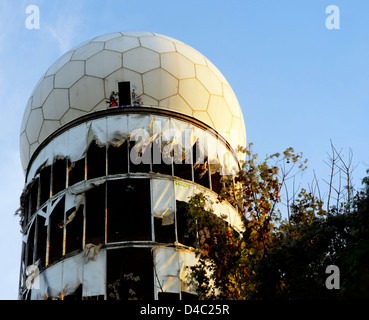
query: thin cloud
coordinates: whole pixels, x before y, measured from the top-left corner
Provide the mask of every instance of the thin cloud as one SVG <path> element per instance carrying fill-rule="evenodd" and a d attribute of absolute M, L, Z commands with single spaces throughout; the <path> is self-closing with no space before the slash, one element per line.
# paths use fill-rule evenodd
<path fill-rule="evenodd" d="M 70 12 L 70 6 L 65 6 L 65 10 L 61 11 L 55 11 L 55 9 L 46 16 L 48 17 L 52 17 L 52 20 L 46 18 L 42 19 L 43 15 L 40 6 L 41 22 L 41 28 L 45 28 L 47 32 L 56 42 L 61 54 L 64 53 L 69 50 L 70 50 L 79 32 L 79 30 L 83 25 L 84 18 L 83 5 L 81 4 L 78 5 L 74 4 L 72 14 Z"/>
<path fill-rule="evenodd" d="M 79 22 L 80 18 L 76 17 L 74 18 L 70 18 L 66 21 L 60 22 L 60 21 L 55 24 L 55 26 L 45 25 L 46 29 L 52 37 L 57 43 L 61 53 L 63 53 L 70 49 L 73 41 L 75 37 L 75 33 L 79 26 Z"/>

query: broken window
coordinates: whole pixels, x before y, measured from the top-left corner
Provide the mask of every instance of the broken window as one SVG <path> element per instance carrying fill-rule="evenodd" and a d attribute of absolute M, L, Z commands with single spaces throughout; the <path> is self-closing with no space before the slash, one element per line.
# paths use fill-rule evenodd
<path fill-rule="evenodd" d="M 23 226 L 25 227 L 29 220 L 32 214 L 32 211 L 30 207 L 31 203 L 30 202 L 30 197 L 31 193 L 28 191 L 25 196 L 24 205 L 24 217 Z"/>
<path fill-rule="evenodd" d="M 63 300 L 72 301 L 77 301 L 82 300 L 82 284 L 80 284 L 76 290 L 72 293 L 64 296 L 63 299 Z"/>
<path fill-rule="evenodd" d="M 177 120 L 171 119 L 172 128 L 173 130 L 172 153 L 174 162 L 173 163 L 173 171 L 175 176 L 191 181 L 193 180 L 193 173 L 192 166 L 193 158 L 192 151 L 193 131 L 192 127 L 187 124 Z"/>
<path fill-rule="evenodd" d="M 85 158 L 83 158 L 69 165 L 68 170 L 69 175 L 68 178 L 68 186 L 71 186 L 81 181 L 85 180 Z"/>
<path fill-rule="evenodd" d="M 108 150 L 108 174 L 111 175 L 116 174 L 127 173 L 128 171 L 128 143 L 129 142 L 125 141 L 121 144 L 115 145 L 109 145 Z"/>
<path fill-rule="evenodd" d="M 83 245 L 83 229 L 84 217 L 83 213 L 84 205 L 80 205 L 78 209 L 74 207 L 70 209 L 66 212 L 66 242 L 65 255 L 74 251 L 82 249 Z"/>
<path fill-rule="evenodd" d="M 154 294 L 153 261 L 151 253 L 151 248 L 124 248 L 122 249 L 112 249 L 107 251 L 107 294 L 109 300 L 126 300 L 130 299 L 145 300 L 154 300 Z"/>
<path fill-rule="evenodd" d="M 176 239 L 175 234 L 175 225 L 174 223 L 169 225 L 163 225 L 162 220 L 162 219 L 154 217 L 155 240 L 156 242 L 169 243 L 174 243 Z"/>
<path fill-rule="evenodd" d="M 41 205 L 47 201 L 50 197 L 51 176 L 51 166 L 46 166 L 48 167 L 44 167 L 40 172 L 40 205 Z"/>
<path fill-rule="evenodd" d="M 40 264 L 43 268 L 45 266 L 46 256 L 47 236 L 47 224 L 45 227 L 45 223 L 46 219 L 43 217 L 39 215 L 37 215 L 36 220 L 37 233 L 36 246 L 36 260 L 40 259 Z"/>
<path fill-rule="evenodd" d="M 200 150 L 205 148 L 200 144 L 198 140 L 193 147 L 193 160 L 194 178 L 194 182 L 195 182 L 207 188 L 210 188 L 209 174 L 208 165 L 208 157 L 204 153 L 205 150 Z"/>
<path fill-rule="evenodd" d="M 177 234 L 178 242 L 188 246 L 194 246 L 196 239 L 194 236 L 188 233 L 188 223 L 191 223 L 189 215 L 187 212 L 187 209 L 186 202 L 176 200 L 176 205 L 177 211 L 176 209 L 177 227 Z M 191 222 L 194 223 L 196 222 Z"/>
<path fill-rule="evenodd" d="M 21 287 L 25 284 L 26 280 L 26 249 L 27 245 L 23 240 L 22 242 L 21 259 L 21 264 L 20 268 L 21 270 L 21 274 L 22 276 L 20 280 L 20 287 Z"/>
<path fill-rule="evenodd" d="M 119 82 L 118 85 L 119 98 L 118 105 L 120 106 L 131 105 L 131 88 L 130 83 L 129 81 L 125 81 L 123 82 Z"/>
<path fill-rule="evenodd" d="M 33 264 L 34 250 L 34 241 L 35 225 L 34 220 L 32 224 L 30 227 L 28 232 L 27 243 L 27 260 L 26 265 L 28 266 L 32 264 Z"/>
<path fill-rule="evenodd" d="M 129 140 L 129 155 L 130 159 L 129 166 L 129 171 L 134 173 L 137 172 L 150 172 L 151 153 L 150 142 L 149 143 L 150 138 L 143 135 L 134 140 Z"/>
<path fill-rule="evenodd" d="M 107 241 L 111 242 L 137 240 L 152 240 L 151 227 L 151 215 L 150 192 L 150 179 L 123 179 L 121 180 L 111 180 L 107 182 Z"/>
<path fill-rule="evenodd" d="M 168 175 L 172 175 L 172 162 L 174 161 L 164 161 L 163 156 L 164 158 L 162 147 L 161 139 L 155 139 L 152 144 L 152 150 L 151 150 L 153 162 L 152 160 L 152 171 L 156 173 L 159 173 Z"/>
<path fill-rule="evenodd" d="M 175 176 L 191 181 L 192 181 L 192 164 L 185 161 L 184 156 L 183 158 L 178 160 L 173 163 L 174 175 Z"/>
<path fill-rule="evenodd" d="M 105 190 L 105 182 L 91 189 L 86 192 L 86 209 L 85 214 L 86 218 L 85 241 L 86 245 L 87 244 L 91 243 L 96 245 L 105 243 Z"/>
<path fill-rule="evenodd" d="M 66 188 L 66 178 L 67 160 L 65 159 L 58 159 L 53 163 L 53 167 L 52 188 L 52 194 L 54 195 L 63 190 Z"/>
<path fill-rule="evenodd" d="M 38 207 L 38 195 L 39 183 L 39 179 L 37 178 L 33 183 L 31 187 L 30 194 L 30 213 L 29 217 L 31 217 L 36 211 Z"/>
<path fill-rule="evenodd" d="M 175 242 L 175 209 L 174 188 L 173 181 L 164 179 L 152 179 L 152 191 L 153 213 L 154 219 L 155 241 L 158 242 L 162 242 L 166 243 Z"/>
<path fill-rule="evenodd" d="M 211 181 L 212 190 L 217 193 L 220 194 L 224 185 L 223 181 L 222 183 L 221 180 L 222 176 L 220 175 L 220 171 L 221 170 L 217 169 L 218 164 L 211 164 L 209 165 L 210 169 Z"/>
<path fill-rule="evenodd" d="M 181 300 L 198 300 L 198 296 L 195 294 L 181 291 Z"/>
<path fill-rule="evenodd" d="M 106 175 L 106 149 L 105 145 L 100 146 L 95 142 L 97 141 L 93 140 L 90 145 L 87 152 L 87 179 L 93 179 L 91 178 L 101 177 Z"/>
<path fill-rule="evenodd" d="M 59 196 L 59 198 L 52 201 L 53 206 L 56 201 L 60 201 L 56 205 L 54 209 L 49 218 L 49 257 L 48 264 L 51 264 L 56 261 L 60 260 L 63 254 L 63 236 L 64 214 L 64 208 L 65 208 L 64 204 L 65 202 L 63 196 L 61 200 Z"/>

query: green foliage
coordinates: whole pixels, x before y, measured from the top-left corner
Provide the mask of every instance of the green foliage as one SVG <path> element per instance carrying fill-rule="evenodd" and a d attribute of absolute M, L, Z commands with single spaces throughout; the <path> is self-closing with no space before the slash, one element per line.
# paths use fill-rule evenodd
<path fill-rule="evenodd" d="M 201 194 L 196 195 L 187 203 L 188 225 L 188 233 L 194 240 L 194 245 L 200 262 L 192 268 L 191 282 L 197 285 L 199 299 L 346 299 L 369 298 L 369 177 L 363 179 L 364 189 L 358 193 L 351 202 L 350 208 L 346 205 L 340 208 L 332 207 L 327 213 L 323 208 L 323 203 L 303 188 L 290 206 L 291 214 L 288 220 L 281 221 L 277 205 L 280 201 L 280 192 L 289 174 L 293 173 L 291 168 L 286 169 L 287 162 L 299 172 L 306 168 L 306 160 L 302 160 L 302 154 L 296 155 L 292 148 L 288 148 L 284 153 L 271 155 L 259 164 L 256 156 L 249 149 L 245 150 L 247 157 L 235 179 L 236 188 L 229 177 L 223 179 L 226 186 L 220 196 L 220 201 L 227 200 L 238 208 L 244 227 L 244 232 L 239 233 L 229 226 L 208 208 L 208 200 Z M 328 276 L 325 272 L 327 266 L 333 264 L 340 268 L 341 290 L 328 290 L 324 284 Z"/>

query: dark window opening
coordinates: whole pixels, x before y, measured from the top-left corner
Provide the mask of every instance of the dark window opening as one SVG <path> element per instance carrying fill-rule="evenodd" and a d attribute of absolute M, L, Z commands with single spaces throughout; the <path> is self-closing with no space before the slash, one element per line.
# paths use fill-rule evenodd
<path fill-rule="evenodd" d="M 139 137 L 139 141 L 130 141 L 129 144 L 129 163 L 130 169 L 129 171 L 134 173 L 139 172 L 150 172 L 151 153 L 151 149 L 150 146 L 144 146 L 144 144 Z"/>
<path fill-rule="evenodd" d="M 22 241 L 21 261 L 21 268 L 22 280 L 22 284 L 25 284 L 26 278 L 26 251 L 27 245 L 26 243 Z"/>
<path fill-rule="evenodd" d="M 44 167 L 40 172 L 40 205 L 41 205 L 47 201 L 50 197 L 51 177 L 51 166 L 46 166 L 48 167 Z"/>
<path fill-rule="evenodd" d="M 111 175 L 116 174 L 127 173 L 128 171 L 128 143 L 126 140 L 125 142 L 118 147 L 117 147 L 110 145 L 108 148 L 108 174 Z"/>
<path fill-rule="evenodd" d="M 177 159 L 173 162 L 174 176 L 176 176 L 187 180 L 192 181 L 192 169 L 191 158 L 186 161 L 185 154 L 183 154 L 182 157 L 182 159 Z"/>
<path fill-rule="evenodd" d="M 163 226 L 162 223 L 163 219 L 157 218 L 155 216 L 154 220 L 155 240 L 157 242 L 167 243 L 171 243 L 175 242 L 176 238 L 175 237 L 175 223 L 168 225 Z"/>
<path fill-rule="evenodd" d="M 210 188 L 208 161 L 208 159 L 206 155 L 202 155 L 200 150 L 200 146 L 198 142 L 197 141 L 193 147 L 193 157 L 194 163 L 193 161 L 194 175 L 194 182 L 195 182 L 207 188 Z"/>
<path fill-rule="evenodd" d="M 158 295 L 158 300 L 180 300 L 180 296 L 179 293 L 163 292 L 159 292 Z"/>
<path fill-rule="evenodd" d="M 193 221 L 191 221 L 190 217 L 187 211 L 187 209 L 186 202 L 176 200 L 176 210 L 177 228 L 177 232 L 178 242 L 188 246 L 194 246 L 195 240 L 196 242 L 196 237 L 193 235 L 188 233 L 188 223 L 196 223 Z"/>
<path fill-rule="evenodd" d="M 131 105 L 131 89 L 129 80 L 124 82 L 119 82 L 118 85 L 118 93 L 119 91 L 118 104 L 120 106 Z"/>
<path fill-rule="evenodd" d="M 30 213 L 29 217 L 31 217 L 36 211 L 38 207 L 38 193 L 39 183 L 39 179 L 37 178 L 32 185 L 30 193 L 31 193 L 30 200 Z"/>
<path fill-rule="evenodd" d="M 137 240 L 152 240 L 151 229 L 151 215 L 150 192 L 150 179 L 124 179 L 122 180 L 111 180 L 107 182 L 108 187 L 107 192 L 107 241 L 111 242 Z"/>
<path fill-rule="evenodd" d="M 222 190 L 223 186 L 223 182 L 221 182 L 222 175 L 220 175 L 219 171 L 211 171 L 211 182 L 212 190 L 217 193 L 220 194 Z"/>
<path fill-rule="evenodd" d="M 105 183 L 91 189 L 86 192 L 86 209 L 85 214 L 86 218 L 85 241 L 86 245 L 87 244 L 91 243 L 96 245 L 105 243 Z"/>
<path fill-rule="evenodd" d="M 65 254 L 68 254 L 74 251 L 82 249 L 83 245 L 83 225 L 84 221 L 83 210 L 84 206 L 81 204 L 76 212 L 76 207 L 71 209 L 66 212 L 66 221 L 70 220 L 66 225 L 66 245 Z"/>
<path fill-rule="evenodd" d="M 159 173 L 168 175 L 172 175 L 172 161 L 171 161 L 167 163 L 164 161 L 162 151 L 162 147 L 160 143 L 159 145 L 159 141 L 154 141 L 152 145 L 151 156 L 152 154 L 152 171 L 156 173 Z"/>
<path fill-rule="evenodd" d="M 82 284 L 80 284 L 76 290 L 72 293 L 63 297 L 63 300 L 72 301 L 77 301 L 82 300 Z"/>
<path fill-rule="evenodd" d="M 36 252 L 36 259 L 40 259 L 41 268 L 39 269 L 41 269 L 45 266 L 46 256 L 47 236 L 47 226 L 45 226 L 45 221 L 47 220 L 43 217 L 39 215 L 37 215 L 37 231 Z"/>
<path fill-rule="evenodd" d="M 32 211 L 30 207 L 31 206 L 30 197 L 31 192 L 27 192 L 26 196 L 25 194 L 24 207 L 24 218 L 23 225 L 25 226 L 28 222 L 29 221 L 32 214 Z"/>
<path fill-rule="evenodd" d="M 53 195 L 54 195 L 63 190 L 66 188 L 66 178 L 67 160 L 65 159 L 59 159 L 54 162 L 53 167 L 53 180 L 52 178 L 53 184 L 52 191 Z"/>
<path fill-rule="evenodd" d="M 63 254 L 63 236 L 64 214 L 64 196 L 58 203 L 51 214 L 49 220 L 49 233 L 50 231 L 49 240 L 49 258 L 48 265 L 61 259 Z"/>
<path fill-rule="evenodd" d="M 198 300 L 198 296 L 195 294 L 190 293 L 186 292 L 182 292 L 181 290 L 181 300 Z"/>
<path fill-rule="evenodd" d="M 154 290 L 153 261 L 150 248 L 126 248 L 122 249 L 107 250 L 107 268 L 108 300 L 126 300 L 130 299 L 145 300 L 154 300 Z"/>
<path fill-rule="evenodd" d="M 34 250 L 34 242 L 35 236 L 34 238 L 35 230 L 35 223 L 33 223 L 29 231 L 27 241 L 27 260 L 26 265 L 28 266 L 32 264 L 33 264 Z"/>
<path fill-rule="evenodd" d="M 87 154 L 87 178 L 90 179 L 98 177 L 101 177 L 106 175 L 106 149 L 105 145 L 101 147 L 99 147 L 95 141 L 96 140 L 92 141 L 88 149 Z"/>
<path fill-rule="evenodd" d="M 81 181 L 85 180 L 85 158 L 83 158 L 71 164 L 68 169 L 69 175 L 68 181 L 68 185 L 71 186 Z"/>

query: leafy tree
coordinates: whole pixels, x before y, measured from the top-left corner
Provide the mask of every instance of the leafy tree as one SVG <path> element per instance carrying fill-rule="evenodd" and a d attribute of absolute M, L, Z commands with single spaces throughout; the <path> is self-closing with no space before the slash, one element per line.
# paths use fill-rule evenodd
<path fill-rule="evenodd" d="M 286 186 L 287 180 L 306 168 L 306 163 L 301 154 L 295 154 L 291 147 L 281 154 L 275 154 L 258 163 L 257 156 L 250 151 L 251 144 L 245 151 L 246 159 L 242 164 L 242 168 L 235 178 L 236 188 L 231 177 L 224 177 L 225 187 L 220 196 L 220 201 L 227 200 L 239 209 L 244 228 L 244 232 L 238 233 L 208 209 L 207 200 L 202 194 L 196 195 L 188 202 L 187 207 L 189 233 L 195 240 L 194 245 L 200 262 L 192 268 L 191 281 L 197 284 L 199 299 L 345 299 L 369 298 L 369 177 L 363 179 L 364 189 L 353 197 L 348 193 L 349 200 L 324 210 L 324 203 L 311 192 L 302 188 L 294 201 L 287 201 L 289 208 L 288 219 L 281 220 L 281 214 L 278 205 L 281 201 L 280 191 Z M 340 268 L 341 290 L 328 290 L 324 284 L 328 275 L 325 271 L 328 265 L 336 265 Z M 346 170 L 350 166 L 342 166 Z"/>
<path fill-rule="evenodd" d="M 198 284 L 198 294 L 201 299 L 243 299 L 250 298 L 258 285 L 255 279 L 255 268 L 259 262 L 269 250 L 272 244 L 275 223 L 280 220 L 280 212 L 276 205 L 280 202 L 280 191 L 289 175 L 296 166 L 298 171 L 305 169 L 306 161 L 302 160 L 302 154 L 295 154 L 293 149 L 289 148 L 281 154 L 274 154 L 257 164 L 257 155 L 250 151 L 252 144 L 248 148 L 243 150 L 248 158 L 242 163 L 242 168 L 235 177 L 236 189 L 233 184 L 233 177 L 224 177 L 225 187 L 220 196 L 220 201 L 227 200 L 239 209 L 240 216 L 245 230 L 240 234 L 215 215 L 212 211 L 206 209 L 207 200 L 202 194 L 196 195 L 188 202 L 187 211 L 189 216 L 188 223 L 188 233 L 198 238 L 194 244 L 199 258 L 199 262 L 193 269 L 191 281 Z M 291 168 L 287 170 L 283 167 L 277 166 L 282 162 L 292 162 Z M 274 161 L 273 166 L 268 163 Z"/>

